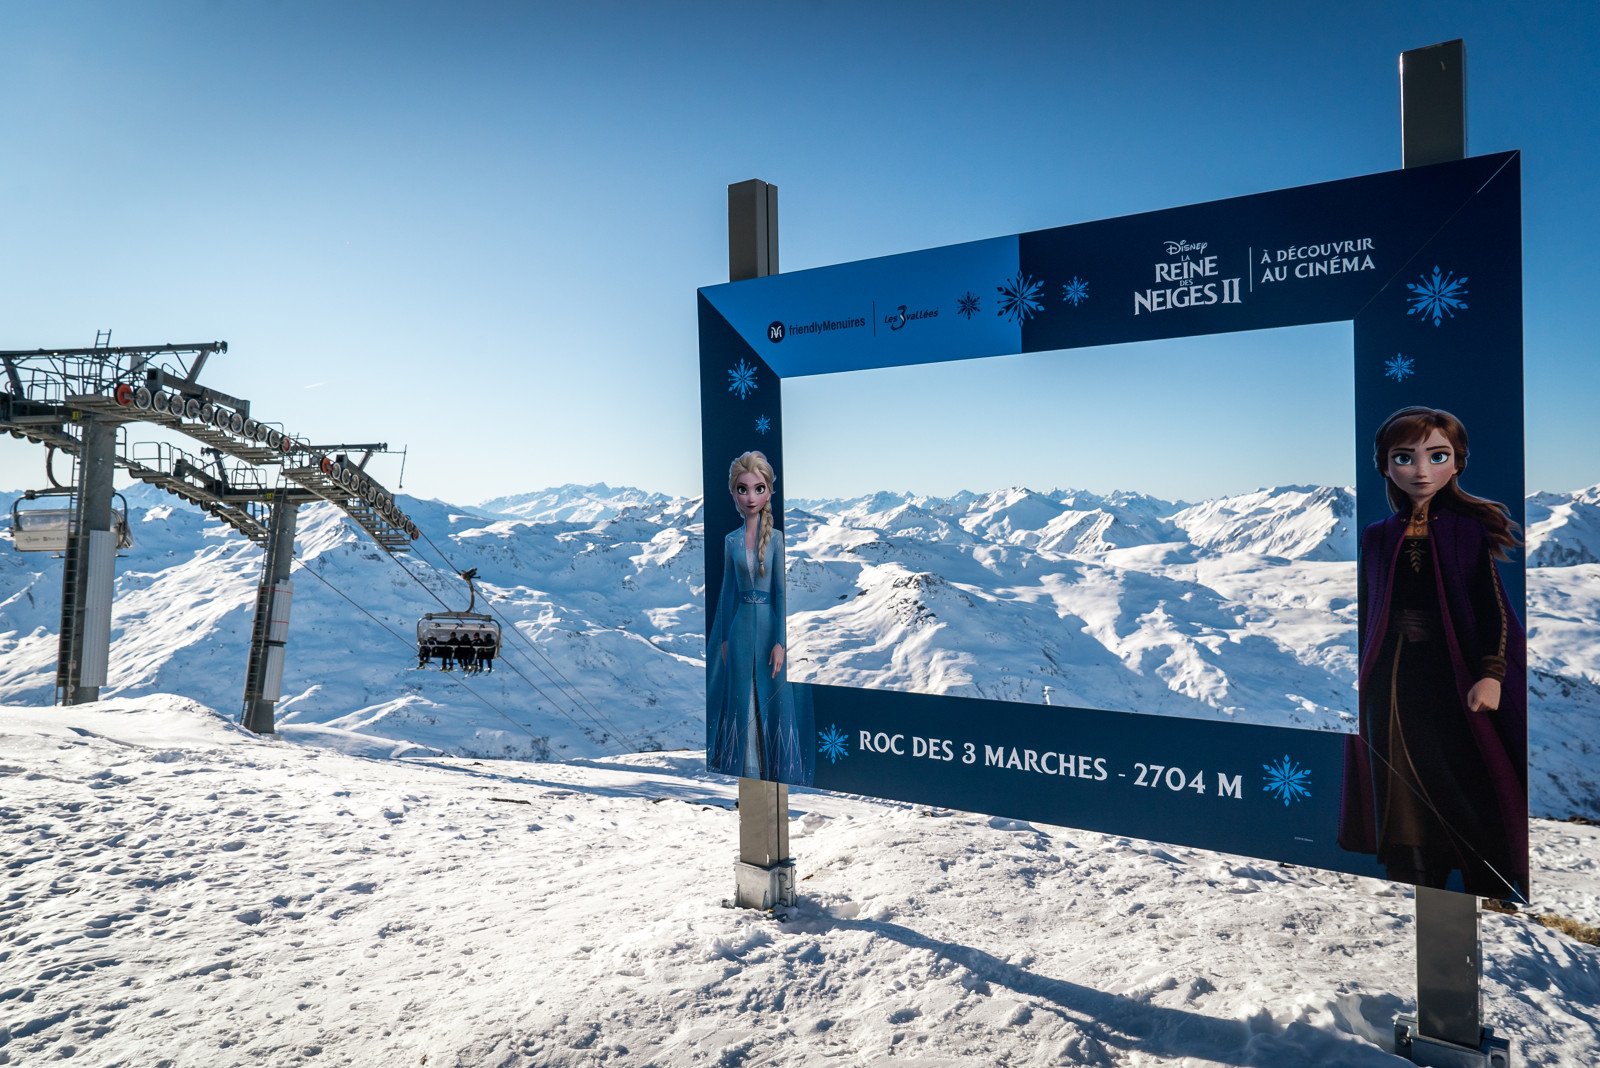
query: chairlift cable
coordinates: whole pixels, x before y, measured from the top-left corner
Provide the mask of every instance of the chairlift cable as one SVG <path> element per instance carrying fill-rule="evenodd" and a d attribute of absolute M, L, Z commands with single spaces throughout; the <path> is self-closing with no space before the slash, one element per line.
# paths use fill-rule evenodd
<path fill-rule="evenodd" d="M 330 580 L 319 574 L 309 561 L 296 551 L 293 556 L 304 572 L 308 573 L 389 633 L 406 646 L 408 650 L 415 648 L 413 641 L 395 630 L 365 607 L 346 594 Z M 456 681 L 470 692 L 481 702 L 535 741 L 548 744 L 548 739 L 536 735 L 525 725 L 518 722 L 468 683 L 464 678 L 457 677 Z M 582 733 L 588 736 L 588 729 L 576 721 L 561 708 L 552 701 L 552 707 Z M 534 685 L 535 690 L 549 702 L 548 697 Z"/>
<path fill-rule="evenodd" d="M 638 751 L 637 743 L 596 709 L 594 715 L 584 709 L 581 704 L 568 698 L 574 709 L 588 718 L 596 731 L 603 736 L 610 735 L 620 739 L 632 748 L 619 751 L 621 752 Z M 566 719 L 598 744 L 603 744 L 589 733 L 590 729 L 579 724 L 557 700 L 535 682 L 518 669 L 513 662 L 505 660 L 505 664 Z M 439 603 L 446 613 L 454 613 L 454 608 L 432 589 L 415 573 L 403 563 L 398 554 L 387 554 L 389 559 Z M 536 663 L 532 665 L 545 675 L 547 682 L 559 690 L 559 685 Z M 456 576 L 461 573 L 448 559 L 444 558 L 446 564 Z M 443 554 L 431 540 L 426 540 L 443 559 Z M 414 649 L 416 645 L 409 639 L 402 639 L 407 641 L 408 647 Z M 516 629 L 513 625 L 511 629 Z"/>
<path fill-rule="evenodd" d="M 486 592 L 485 601 L 491 612 L 508 625 L 549 667 L 576 698 L 594 709 L 595 714 L 605 718 L 603 713 L 579 690 L 571 682 L 541 650 L 506 617 L 495 608 L 492 600 Z M 424 531 L 423 538 L 445 564 L 454 570 L 455 566 L 442 550 Z"/>
<path fill-rule="evenodd" d="M 572 704 L 573 708 L 588 718 L 595 728 L 603 734 L 608 734 L 621 739 L 626 742 L 632 747 L 632 751 L 637 751 L 638 747 L 636 742 L 600 712 L 593 704 L 589 702 L 589 709 L 585 709 L 581 703 L 572 699 L 571 695 L 567 695 L 568 702 Z M 556 703 L 553 698 L 529 678 L 511 661 L 505 658 L 505 649 L 502 645 L 501 659 L 509 668 L 554 705 Z M 556 680 L 550 677 L 550 673 L 530 659 L 532 666 L 542 674 L 550 685 L 554 686 L 559 690 L 559 685 Z M 502 629 L 502 635 L 506 626 L 515 632 L 517 628 L 505 617 L 497 612 L 495 613 L 506 624 Z M 410 574 L 410 570 L 396 558 L 396 563 Z M 492 603 L 485 597 L 486 604 L 490 604 L 492 611 Z M 524 642 L 530 644 L 527 639 L 523 636 Z M 445 562 L 448 566 L 451 562 L 446 559 Z M 434 549 L 437 553 L 437 545 Z"/>
<path fill-rule="evenodd" d="M 596 716 L 568 698 L 569 703 L 573 704 L 574 709 L 588 718 L 593 725 L 603 736 L 608 735 L 618 738 L 632 748 L 621 752 L 637 751 L 637 744 L 628 736 L 602 715 Z M 583 727 L 547 692 L 519 669 L 515 663 L 505 658 L 502 651 L 501 660 L 531 688 L 559 711 L 565 717 L 587 735 L 590 729 Z M 396 556 L 391 553 L 390 558 L 410 577 L 431 594 L 449 611 L 449 606 L 426 586 L 419 577 Z M 555 682 L 546 674 L 547 682 L 554 686 Z M 413 644 L 408 641 L 408 646 Z"/>
<path fill-rule="evenodd" d="M 502 630 L 511 629 L 550 669 L 535 663 L 535 667 L 552 685 L 564 688 L 574 706 L 587 705 L 594 715 L 607 723 L 613 732 L 624 738 L 629 737 L 608 720 L 602 711 L 584 696 L 541 650 L 506 616 L 495 608 L 492 599 L 485 590 L 484 600 L 490 611 L 503 625 Z M 456 574 L 462 573 L 443 551 L 424 531 L 422 537 L 446 567 Z"/>
<path fill-rule="evenodd" d="M 634 746 L 635 751 L 639 751 L 637 743 L 625 732 L 619 728 L 588 698 L 583 694 L 537 646 L 533 641 L 495 607 L 492 599 L 486 591 L 483 599 L 491 612 L 542 660 L 576 699 L 574 703 L 582 703 L 592 710 L 592 714 L 607 724 L 613 732 Z M 424 530 L 421 537 L 448 567 L 460 573 L 454 564 Z M 542 674 L 550 675 L 540 668 Z"/>

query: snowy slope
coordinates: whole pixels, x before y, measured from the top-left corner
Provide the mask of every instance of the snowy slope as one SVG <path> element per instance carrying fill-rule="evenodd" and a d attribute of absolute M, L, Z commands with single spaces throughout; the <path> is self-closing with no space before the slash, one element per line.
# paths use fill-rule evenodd
<path fill-rule="evenodd" d="M 602 520 L 545 522 L 503 518 L 438 502 L 402 498 L 402 505 L 429 535 L 414 552 L 389 560 L 326 505 L 301 509 L 296 545 L 295 592 L 280 722 L 320 722 L 414 746 L 466 755 L 506 757 L 604 753 L 703 743 L 702 612 L 698 606 L 701 552 L 699 517 L 693 502 L 669 501 L 665 508 L 634 510 L 618 502 Z M 183 693 L 214 708 L 240 707 L 255 586 L 260 577 L 260 550 L 152 489 L 127 491 L 137 545 L 119 560 L 107 696 L 163 691 Z M 45 554 L 19 554 L 6 549 L 0 555 L 8 585 L 0 588 L 0 699 L 31 704 L 53 701 L 61 562 Z M 478 567 L 482 590 L 505 620 L 505 653 L 495 674 L 472 677 L 414 670 L 415 622 L 423 612 L 467 607 L 466 589 L 453 570 Z"/>
<path fill-rule="evenodd" d="M 793 790 L 790 810 L 802 901 L 782 918 L 725 907 L 737 834 L 732 782 L 704 774 L 702 753 L 666 753 L 560 764 L 362 758 L 363 740 L 292 725 L 280 739 L 251 737 L 185 698 L 156 695 L 66 709 L 0 708 L 0 837 L 6 893 L 0 897 L 0 1065 L 93 1064 L 100 1068 L 230 1068 L 241 1065 L 550 1068 L 638 1065 L 1221 1066 L 1401 1066 L 1389 1051 L 1394 1013 L 1414 1009 L 1414 931 L 1410 895 L 1386 883 L 1051 827 Z M 1600 952 L 1521 917 L 1483 914 L 1484 1018 L 1530 1068 L 1575 1068 L 1600 1063 Z M 1593 922 L 1600 918 L 1600 828 L 1536 821 L 1532 830 L 1535 908 Z"/>
<path fill-rule="evenodd" d="M 849 500 L 792 502 L 789 508 L 790 657 L 796 679 L 1027 701 L 1066 704 L 1349 731 L 1354 700 L 1354 578 L 1348 489 L 1290 486 L 1190 505 L 1137 495 L 1011 489 L 938 498 L 886 492 Z M 699 745 L 703 739 L 703 521 L 698 501 L 600 485 L 561 487 L 464 508 L 440 501 L 404 500 L 427 537 L 398 561 L 379 553 L 326 508 L 303 509 L 282 722 L 356 732 L 392 749 L 485 757 L 586 756 Z M 165 495 L 143 487 L 128 493 L 138 543 L 119 563 L 109 697 L 176 691 L 219 709 L 238 709 L 260 552 Z M 1531 569 L 1533 811 L 1551 815 L 1600 813 L 1600 564 Z M 0 550 L 0 700 L 43 705 L 53 699 L 60 564 L 46 556 Z M 410 641 L 418 614 L 466 603 L 452 568 L 478 567 L 484 591 L 509 628 L 501 670 L 473 678 L 414 670 Z M 1530 522 L 1533 552 L 1560 560 L 1582 554 L 1581 531 L 1600 526 L 1600 488 L 1530 500 L 1560 523 Z"/>

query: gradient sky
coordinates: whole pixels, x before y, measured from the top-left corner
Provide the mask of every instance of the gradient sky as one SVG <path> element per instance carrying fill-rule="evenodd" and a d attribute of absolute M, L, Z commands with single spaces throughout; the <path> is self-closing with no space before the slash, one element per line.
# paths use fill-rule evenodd
<path fill-rule="evenodd" d="M 106 327 L 118 344 L 228 340 L 202 380 L 253 401 L 256 414 L 319 441 L 382 441 L 409 446 L 405 491 L 466 503 L 556 483 L 603 481 L 691 495 L 699 490 L 695 287 L 726 280 L 726 185 L 755 176 L 779 185 L 782 267 L 793 270 L 1392 169 L 1400 165 L 1397 53 L 1460 36 L 1468 51 L 1469 151 L 1523 150 L 1529 488 L 1571 489 L 1600 482 L 1600 304 L 1596 274 L 1600 7 L 1592 3 L 1103 4 L 1047 3 L 314 3 L 272 3 L 13 3 L 0 8 L 0 114 L 7 164 L 0 173 L 0 348 L 87 345 Z M 1023 357 L 976 378 L 869 376 L 788 385 L 792 494 L 1068 485 L 1193 497 L 1271 482 L 1349 481 L 1349 432 L 1334 415 L 1288 465 L 1268 464 L 1277 429 L 1243 445 L 1177 426 L 1156 449 L 1129 434 L 1129 409 L 1082 400 L 1112 390 L 1181 413 L 1203 432 L 1210 413 L 1343 381 L 1348 327 L 1194 342 L 1140 364 L 1118 349 L 1083 356 L 1084 379 L 1032 374 Z M 952 393 L 971 398 L 974 423 L 1010 434 L 965 468 L 916 445 L 962 417 Z M 0 441 L 0 488 L 43 484 L 42 452 Z M 1157 372 L 1163 361 L 1239 368 L 1190 381 Z M 1285 354 L 1317 369 L 1311 380 L 1275 374 Z M 398 457 L 372 470 L 395 489 Z"/>

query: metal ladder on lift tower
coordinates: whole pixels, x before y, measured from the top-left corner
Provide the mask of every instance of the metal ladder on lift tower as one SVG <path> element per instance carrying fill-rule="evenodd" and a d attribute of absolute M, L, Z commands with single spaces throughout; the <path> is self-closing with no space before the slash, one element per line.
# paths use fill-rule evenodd
<path fill-rule="evenodd" d="M 248 688 L 259 687 L 264 676 L 267 645 L 266 641 L 271 627 L 269 609 L 274 587 L 268 577 L 258 584 L 246 678 Z"/>
<path fill-rule="evenodd" d="M 60 705 L 70 702 L 78 685 L 83 644 L 76 624 L 79 618 L 78 608 L 84 571 L 87 566 L 87 540 L 77 528 L 79 494 L 81 490 L 78 458 L 74 455 L 70 483 L 74 491 L 68 499 L 69 524 L 63 563 L 61 621 L 58 643 L 58 663 L 56 681 L 56 703 Z"/>

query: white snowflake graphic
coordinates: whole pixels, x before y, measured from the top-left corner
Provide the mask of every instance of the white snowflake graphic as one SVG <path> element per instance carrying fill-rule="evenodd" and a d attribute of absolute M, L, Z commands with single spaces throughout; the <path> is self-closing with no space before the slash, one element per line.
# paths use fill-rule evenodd
<path fill-rule="evenodd" d="M 756 368 L 748 364 L 745 360 L 741 359 L 738 365 L 728 371 L 730 379 L 729 391 L 738 393 L 741 399 L 746 399 L 751 392 L 758 388 L 756 381 Z"/>
<path fill-rule="evenodd" d="M 1079 305 L 1088 298 L 1088 282 L 1080 277 L 1075 275 L 1070 281 L 1063 286 L 1063 301 L 1070 303 L 1075 307 Z"/>
<path fill-rule="evenodd" d="M 1310 770 L 1296 765 L 1286 754 L 1280 761 L 1262 766 L 1266 773 L 1264 790 L 1282 799 L 1286 807 L 1293 801 L 1302 800 L 1311 796 L 1309 784 Z"/>
<path fill-rule="evenodd" d="M 1435 326 L 1439 326 L 1445 314 L 1454 319 L 1456 309 L 1466 309 L 1468 305 L 1464 298 L 1468 292 L 1465 287 L 1468 277 L 1455 278 L 1453 272 L 1442 275 L 1440 267 L 1434 265 L 1431 277 L 1423 274 L 1419 283 L 1407 283 L 1407 287 L 1414 295 L 1407 298 L 1412 304 L 1408 315 L 1419 315 L 1424 319 L 1431 316 Z"/>
<path fill-rule="evenodd" d="M 839 759 L 848 756 L 847 739 L 846 735 L 838 729 L 836 725 L 830 725 L 827 729 L 819 733 L 819 752 L 828 758 L 831 763 L 836 763 Z"/>
<path fill-rule="evenodd" d="M 755 428 L 758 433 L 765 434 L 770 430 L 771 423 L 768 417 L 762 415 L 757 418 L 755 422 Z"/>
<path fill-rule="evenodd" d="M 979 311 L 980 299 L 969 291 L 963 296 L 958 299 L 958 314 L 969 320 Z"/>
<path fill-rule="evenodd" d="M 1414 360 L 1410 357 L 1398 353 L 1385 362 L 1385 375 L 1398 382 L 1403 381 L 1408 377 L 1415 373 Z"/>
<path fill-rule="evenodd" d="M 997 287 L 1000 297 L 1000 306 L 996 313 L 1018 323 L 1030 319 L 1044 307 L 1038 298 L 1044 283 L 1020 272 Z"/>

